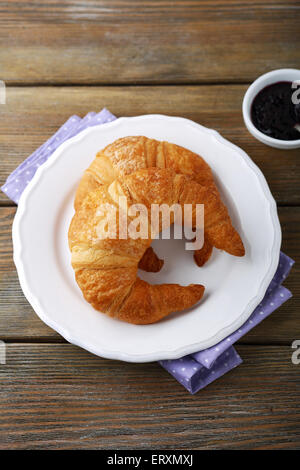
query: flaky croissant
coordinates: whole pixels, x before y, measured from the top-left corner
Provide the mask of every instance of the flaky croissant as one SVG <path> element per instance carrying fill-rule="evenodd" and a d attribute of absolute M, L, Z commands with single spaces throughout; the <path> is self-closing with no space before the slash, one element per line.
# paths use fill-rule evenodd
<path fill-rule="evenodd" d="M 153 236 L 150 231 L 146 239 L 120 239 L 119 234 L 121 229 L 118 215 L 116 219 L 116 239 L 102 237 L 101 222 L 107 215 L 102 207 L 115 207 L 117 213 L 125 209 L 119 206 L 119 196 L 126 196 L 127 205 L 142 203 L 149 209 L 152 203 L 173 205 L 178 204 L 184 209 L 184 204 L 204 204 L 206 235 L 210 244 L 233 254 L 243 251 L 242 241 L 232 225 L 226 208 L 215 191 L 192 180 L 188 176 L 176 174 L 174 170 L 168 169 L 149 168 L 137 171 L 127 176 L 123 176 L 112 183 L 98 185 L 98 189 L 88 193 L 79 206 L 77 199 L 77 208 L 69 229 L 69 244 L 72 255 L 72 265 L 75 271 L 76 280 L 85 298 L 95 309 L 124 321 L 136 324 L 146 324 L 156 322 L 173 312 L 189 308 L 202 298 L 205 288 L 201 285 L 182 286 L 174 284 L 151 285 L 137 277 L 138 265 L 144 253 L 150 246 Z M 194 211 L 191 226 L 197 226 Z M 145 217 L 150 217 L 150 210 Z M 128 218 L 128 223 L 133 219 Z"/>
<path fill-rule="evenodd" d="M 198 183 L 218 193 L 210 167 L 200 156 L 180 146 L 166 142 L 162 142 L 142 136 L 131 136 L 118 139 L 97 153 L 98 154 L 84 174 L 78 187 L 75 199 L 75 209 L 78 209 L 88 192 L 97 188 L 101 185 L 110 183 L 117 178 L 121 180 L 126 176 L 138 170 L 154 167 L 159 168 L 168 168 L 173 169 L 176 173 L 186 175 Z M 139 267 L 147 271 L 159 271 L 164 261 L 158 259 L 152 249 L 148 249 L 141 260 Z M 195 251 L 194 257 L 197 264 L 201 267 L 210 257 L 213 247 L 205 233 L 203 249 Z M 237 256 L 244 256 L 244 248 L 240 244 L 240 250 L 235 250 L 234 254 Z"/>

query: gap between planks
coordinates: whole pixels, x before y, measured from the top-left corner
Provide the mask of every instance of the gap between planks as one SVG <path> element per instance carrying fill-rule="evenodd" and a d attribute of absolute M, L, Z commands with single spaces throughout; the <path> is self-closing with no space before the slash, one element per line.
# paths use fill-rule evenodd
<path fill-rule="evenodd" d="M 253 81 L 237 80 L 220 80 L 216 79 L 215 81 L 208 81 L 190 80 L 181 82 L 176 80 L 177 81 L 164 82 L 162 83 L 149 80 L 141 81 L 137 81 L 133 83 L 129 82 L 116 82 L 118 83 L 102 82 L 85 83 L 79 82 L 30 82 L 26 83 L 15 81 L 6 82 L 6 87 L 16 88 L 45 87 L 89 87 L 93 88 L 100 87 L 143 87 L 150 86 L 154 87 L 185 86 L 223 86 L 246 85 L 250 85 Z"/>

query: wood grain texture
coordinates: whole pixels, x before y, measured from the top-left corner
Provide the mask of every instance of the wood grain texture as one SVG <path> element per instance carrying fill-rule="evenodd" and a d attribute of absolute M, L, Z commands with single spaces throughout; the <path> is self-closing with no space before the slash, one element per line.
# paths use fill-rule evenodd
<path fill-rule="evenodd" d="M 20 0 L 16 1 L 2 2 L 0 14 L 0 47 L 1 79 L 11 84 L 38 83 L 84 84 L 141 83 L 152 83 L 249 82 L 264 72 L 280 67 L 295 67 L 299 64 L 300 54 L 299 44 L 300 36 L 299 22 L 300 18 L 300 6 L 298 1 L 227 1 L 171 0 L 144 2 L 137 0 L 65 0 L 60 2 L 49 0 L 45 2 Z"/>
<path fill-rule="evenodd" d="M 8 341 L 16 340 L 21 341 L 64 341 L 59 335 L 45 325 L 36 315 L 22 293 L 12 258 L 11 227 L 15 211 L 15 207 L 0 207 L 0 339 Z M 299 243 L 300 227 L 300 208 L 289 208 L 285 207 L 279 209 L 279 213 L 283 232 L 283 242 L 282 249 L 297 262 L 284 285 L 292 291 L 294 297 L 286 303 L 258 326 L 241 339 L 240 343 L 283 344 L 290 344 L 295 339 L 300 338 L 300 288 L 299 283 L 300 249 Z"/>
<path fill-rule="evenodd" d="M 7 348 L 7 364 L 0 366 L 0 449 L 9 449 L 198 449 L 300 449 L 300 405 L 298 397 L 300 392 L 299 366 L 291 364 L 291 348 L 284 346 L 238 346 L 238 351 L 244 360 L 243 364 L 197 394 L 192 396 L 156 363 L 142 364 L 133 364 L 101 359 L 71 345 L 9 344 Z"/>
<path fill-rule="evenodd" d="M 0 132 L 0 186 L 17 165 L 56 131 L 72 113 L 83 116 L 90 110 L 98 111 L 105 106 L 118 116 L 132 116 L 141 114 L 158 113 L 185 117 L 217 130 L 225 137 L 245 150 L 262 170 L 270 186 L 272 193 L 279 204 L 300 204 L 300 150 L 286 151 L 273 149 L 255 140 L 246 129 L 242 117 L 242 99 L 247 87 L 239 85 L 222 86 L 210 86 L 100 87 L 47 87 L 7 88 L 7 104 L 0 106 L 1 127 Z M 10 203 L 5 195 L 0 191 L 0 203 Z"/>
<path fill-rule="evenodd" d="M 300 206 L 300 150 L 286 152 L 269 148 L 253 139 L 243 124 L 241 106 L 247 84 L 264 72 L 281 67 L 300 67 L 300 2 L 285 0 L 225 0 L 154 0 L 150 2 L 135 0 L 77 0 L 17 1 L 0 2 L 0 77 L 7 85 L 7 105 L 0 105 L 0 186 L 17 165 L 42 143 L 73 113 L 83 116 L 90 110 L 99 110 L 105 106 L 118 116 L 157 113 L 183 116 L 215 129 L 245 150 L 263 171 L 278 203 L 284 206 Z M 291 363 L 291 341 L 300 338 L 299 244 L 300 207 L 279 207 L 279 213 L 283 231 L 283 250 L 297 261 L 285 284 L 295 296 L 242 339 L 237 348 L 244 360 L 243 364 L 193 397 L 157 364 L 129 364 L 101 359 L 67 343 L 55 332 L 41 322 L 23 296 L 12 259 L 11 226 L 16 209 L 4 194 L 0 193 L 0 331 L 0 339 L 7 341 L 7 364 L 0 366 L 0 449 L 290 449 L 300 449 L 299 367 Z"/>

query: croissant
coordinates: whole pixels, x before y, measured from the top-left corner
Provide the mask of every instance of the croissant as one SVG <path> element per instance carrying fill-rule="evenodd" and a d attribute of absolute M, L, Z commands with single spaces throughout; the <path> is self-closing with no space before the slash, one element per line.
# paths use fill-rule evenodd
<path fill-rule="evenodd" d="M 150 208 L 151 204 L 179 204 L 184 211 L 184 204 L 205 204 L 204 220 L 208 241 L 214 246 L 233 254 L 241 252 L 243 248 L 242 241 L 232 225 L 226 208 L 217 193 L 184 175 L 177 174 L 171 169 L 150 168 L 136 171 L 129 175 L 121 177 L 108 184 L 103 182 L 94 190 L 89 192 L 79 206 L 77 199 L 76 210 L 70 225 L 68 237 L 72 258 L 72 265 L 75 271 L 76 280 L 86 300 L 96 309 L 111 316 L 130 323 L 139 324 L 147 324 L 156 322 L 173 312 L 189 308 L 202 298 L 204 291 L 204 286 L 193 284 L 184 287 L 176 284 L 151 285 L 137 277 L 138 265 L 144 254 L 149 248 L 154 236 L 150 230 L 146 238 L 120 238 L 121 225 L 119 215 L 125 209 L 119 205 L 119 198 L 125 195 L 127 207 L 140 203 Z M 108 212 L 113 206 L 116 211 L 116 238 L 103 237 L 101 221 L 109 216 Z M 191 225 L 196 227 L 196 218 L 193 210 Z M 150 210 L 145 216 L 151 227 Z M 132 220 L 125 211 L 128 223 Z"/>
<path fill-rule="evenodd" d="M 108 184 L 117 178 L 122 179 L 127 175 L 138 170 L 152 167 L 163 168 L 172 168 L 176 173 L 186 175 L 207 188 L 217 192 L 217 188 L 214 182 L 212 172 L 208 164 L 198 155 L 180 146 L 166 142 L 162 142 L 141 136 L 133 136 L 118 139 L 97 153 L 96 157 L 90 166 L 85 172 L 78 187 L 75 199 L 75 210 L 79 207 L 88 192 L 99 187 L 99 185 Z M 145 252 L 144 258 L 140 263 L 140 268 L 149 271 L 157 272 L 163 266 L 163 261 L 158 259 L 153 250 Z M 197 264 L 201 266 L 210 258 L 213 248 L 205 233 L 203 249 L 196 251 L 194 257 Z M 235 250 L 235 256 L 244 256 L 244 249 L 241 245 L 240 251 Z"/>

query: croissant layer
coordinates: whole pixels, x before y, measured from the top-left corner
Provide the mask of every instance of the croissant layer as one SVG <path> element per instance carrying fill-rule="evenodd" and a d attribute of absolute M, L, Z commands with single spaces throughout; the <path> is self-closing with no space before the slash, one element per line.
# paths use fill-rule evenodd
<path fill-rule="evenodd" d="M 146 238 L 129 238 L 120 239 L 120 234 L 123 228 L 121 222 L 125 218 L 116 217 L 116 238 L 106 237 L 105 228 L 102 222 L 110 217 L 111 209 L 115 208 L 115 214 L 126 214 L 126 227 L 133 220 L 119 203 L 121 196 L 126 196 L 126 205 L 141 204 L 150 209 L 152 203 L 172 205 L 177 203 L 184 209 L 185 204 L 190 204 L 193 208 L 191 227 L 197 227 L 197 220 L 194 209 L 197 204 L 205 204 L 205 224 L 208 240 L 212 245 L 229 252 L 241 256 L 244 249 L 242 241 L 232 225 L 226 208 L 219 197 L 218 192 L 211 187 L 202 186 L 188 176 L 179 174 L 171 169 L 152 167 L 147 169 L 143 169 L 118 178 L 110 184 L 102 183 L 96 190 L 89 192 L 77 208 L 69 229 L 69 244 L 72 255 L 72 264 L 75 271 L 77 281 L 87 301 L 96 309 L 111 316 L 131 323 L 142 324 L 152 323 L 162 319 L 172 312 L 189 308 L 202 298 L 205 288 L 201 285 L 182 286 L 174 284 L 151 285 L 137 277 L 137 270 L 143 256 L 152 256 L 150 246 L 154 235 L 150 230 Z M 147 211 L 148 226 L 151 227 L 151 211 Z M 159 162 L 163 162 L 163 156 Z"/>
<path fill-rule="evenodd" d="M 147 138 L 143 136 L 129 136 L 117 140 L 112 143 L 99 152 L 94 160 L 84 174 L 77 191 L 75 199 L 75 208 L 78 208 L 88 192 L 96 189 L 103 184 L 109 184 L 117 178 L 122 179 L 126 176 L 138 170 L 154 167 L 159 168 L 166 168 L 173 169 L 176 173 L 188 176 L 196 182 L 209 188 L 217 192 L 217 190 L 210 167 L 203 158 L 187 149 L 171 143 Z M 145 254 L 145 259 L 141 259 L 140 268 L 149 271 L 157 272 L 163 266 L 153 250 Z M 212 245 L 206 236 L 205 245 L 202 249 L 195 251 L 195 260 L 200 267 L 209 259 L 209 255 L 212 251 Z"/>

